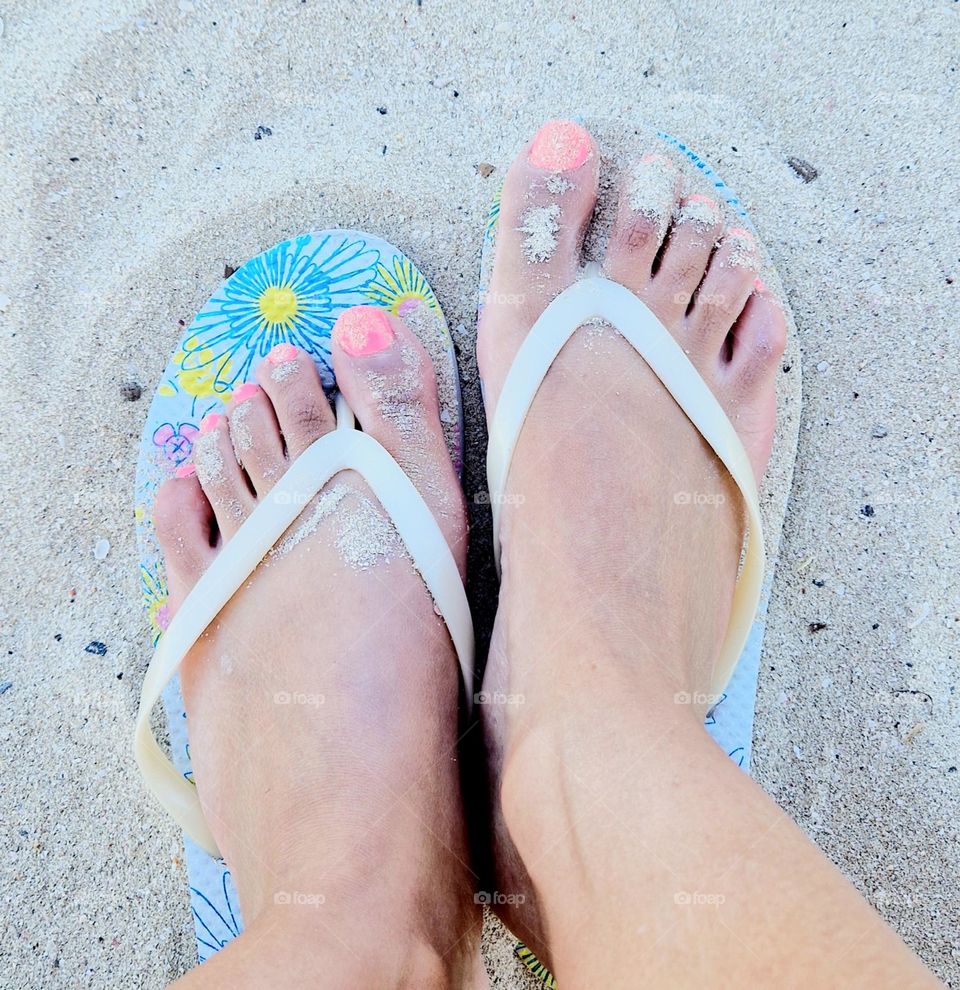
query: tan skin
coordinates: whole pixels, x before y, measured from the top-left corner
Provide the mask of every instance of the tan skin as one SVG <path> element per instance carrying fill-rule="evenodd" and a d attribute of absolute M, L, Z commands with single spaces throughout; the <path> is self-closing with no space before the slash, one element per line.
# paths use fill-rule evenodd
<path fill-rule="evenodd" d="M 701 709 L 675 703 L 676 694 L 706 692 L 727 619 L 741 538 L 738 494 L 699 436 L 637 355 L 612 332 L 589 336 L 581 329 L 562 352 L 541 388 L 517 446 L 507 488 L 518 495 L 503 511 L 503 582 L 483 689 L 524 703 L 483 706 L 493 810 L 492 832 L 497 890 L 513 897 L 505 919 L 552 966 L 561 988 L 727 986 L 936 986 L 935 979 L 802 832 L 705 734 Z M 336 557 L 333 516 L 282 561 L 259 569 L 187 659 L 184 682 L 200 798 L 238 884 L 246 931 L 177 987 L 485 986 L 456 762 L 458 672 L 449 641 L 415 572 L 400 558 L 358 572 Z M 639 295 L 680 342 L 736 426 L 760 480 L 769 456 L 776 422 L 774 379 L 786 332 L 781 309 L 749 263 L 730 264 L 731 241 L 718 214 L 714 230 L 677 224 L 665 232 L 646 213 L 622 207 L 606 254 L 605 271 Z M 477 338 L 489 414 L 515 351 L 541 310 L 577 273 L 582 230 L 596 199 L 598 155 L 587 134 L 588 155 L 564 174 L 569 187 L 551 193 L 527 146 L 512 165 L 504 189 L 491 296 Z M 248 462 L 223 477 L 176 479 L 157 498 L 157 523 L 176 600 L 181 601 L 224 539 L 229 538 L 291 457 L 332 426 L 332 416 L 308 360 L 280 384 L 262 369 Z M 462 566 L 467 532 L 457 480 L 444 450 L 429 359 L 409 403 L 427 441 L 410 447 L 367 389 L 367 371 L 398 373 L 396 343 L 414 340 L 402 322 L 393 320 L 394 344 L 374 355 L 350 356 L 334 341 L 336 376 L 361 422 L 416 477 Z M 532 264 L 524 254 L 524 211 L 562 196 L 556 249 Z M 325 696 L 323 712 L 279 712 L 262 699 L 292 689 Z M 723 492 L 725 501 L 702 510 L 676 504 L 673 491 Z M 276 893 L 322 893 L 323 906 L 277 904 Z M 365 495 L 362 481 L 346 476 L 352 495 L 335 510 L 346 514 Z M 680 180 L 663 168 L 666 199 L 680 197 Z M 228 415 L 220 442 L 225 460 L 232 456 Z M 704 305 L 680 302 L 703 282 Z"/>

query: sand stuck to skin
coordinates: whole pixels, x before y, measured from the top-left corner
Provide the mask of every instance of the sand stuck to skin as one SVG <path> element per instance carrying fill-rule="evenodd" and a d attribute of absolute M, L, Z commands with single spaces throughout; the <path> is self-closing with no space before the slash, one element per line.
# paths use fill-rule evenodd
<path fill-rule="evenodd" d="M 488 206 L 512 156 L 545 118 L 570 114 L 661 126 L 703 153 L 741 195 L 779 272 L 798 324 L 805 387 L 800 446 L 760 673 L 754 775 L 943 979 L 960 986 L 960 797 L 958 522 L 958 215 L 955 54 L 960 48 L 957 4 L 828 3 L 748 4 L 553 4 L 532 27 L 527 4 L 249 2 L 0 2 L 0 367 L 4 368 L 0 428 L 0 818 L 3 822 L 1 982 L 12 988 L 162 986 L 196 961 L 179 831 L 140 787 L 129 742 L 149 643 L 138 582 L 131 501 L 136 451 L 150 395 L 182 329 L 230 267 L 308 228 L 357 227 L 385 237 L 413 258 L 435 288 L 458 345 L 467 415 L 467 500 L 472 512 L 471 591 L 481 625 L 491 622 L 493 584 L 483 475 L 484 425 L 472 348 L 478 257 Z M 507 941 L 490 926 L 487 956 L 496 988 L 524 986 Z"/>

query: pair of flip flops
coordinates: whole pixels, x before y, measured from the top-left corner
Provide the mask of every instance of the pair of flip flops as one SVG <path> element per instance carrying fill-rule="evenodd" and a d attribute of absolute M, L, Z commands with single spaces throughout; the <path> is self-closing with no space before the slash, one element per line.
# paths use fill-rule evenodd
<path fill-rule="evenodd" d="M 400 467 L 376 441 L 354 428 L 353 414 L 336 390 L 328 342 L 340 312 L 354 305 L 379 305 L 400 316 L 429 311 L 431 320 L 412 320 L 441 375 L 454 383 L 442 412 L 453 462 L 461 465 L 463 420 L 453 345 L 435 297 L 425 277 L 403 253 L 378 237 L 352 230 L 329 230 L 284 241 L 244 264 L 211 297 L 181 338 L 154 398 L 142 438 L 137 470 L 136 513 L 142 586 L 156 651 L 145 676 L 135 734 L 135 753 L 146 782 L 184 830 L 199 958 L 202 962 L 238 934 L 242 926 L 230 876 L 202 814 L 192 777 L 186 719 L 176 671 L 191 647 L 316 493 L 340 470 L 354 469 L 364 477 L 390 517 L 446 622 L 457 653 L 468 701 L 473 697 L 473 626 L 456 565 L 432 514 Z M 586 274 L 552 301 L 525 339 L 506 378 L 491 424 L 488 458 L 495 554 L 499 559 L 499 511 L 515 444 L 539 387 L 562 347 L 583 323 L 600 318 L 615 326 L 647 362 L 726 467 L 743 494 L 748 533 L 731 616 L 712 691 L 718 700 L 708 716 L 708 731 L 741 766 L 749 765 L 754 700 L 766 611 L 796 444 L 799 373 L 780 385 L 777 445 L 762 495 L 757 490 L 744 448 L 720 405 L 668 331 L 633 293 L 610 279 Z M 336 405 L 337 427 L 302 454 L 224 548 L 170 621 L 163 560 L 151 522 L 157 488 L 189 458 L 203 416 L 221 409 L 275 344 L 289 342 L 311 354 Z M 662 131 L 657 136 L 672 153 L 685 159 L 740 223 L 750 222 L 736 197 L 697 154 Z M 481 286 L 492 268 L 498 211 L 495 201 L 484 237 Z M 172 762 L 152 733 L 150 717 L 161 698 L 166 712 Z M 535 971 L 536 959 L 523 960 Z"/>

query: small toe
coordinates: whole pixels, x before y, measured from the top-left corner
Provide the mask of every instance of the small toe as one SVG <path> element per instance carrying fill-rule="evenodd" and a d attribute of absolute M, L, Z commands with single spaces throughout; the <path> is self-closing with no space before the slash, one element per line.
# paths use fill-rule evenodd
<path fill-rule="evenodd" d="M 338 386 L 356 415 L 364 432 L 376 439 L 400 465 L 429 506 L 463 571 L 466 550 L 465 513 L 459 480 L 446 447 L 441 421 L 435 372 L 427 351 L 404 321 L 377 307 L 362 306 L 343 311 L 334 329 L 332 353 Z"/>
<path fill-rule="evenodd" d="M 741 228 L 732 228 L 725 233 L 711 259 L 707 271 L 694 296 L 692 307 L 688 313 L 684 330 L 692 347 L 711 356 L 720 354 L 724 347 L 727 336 L 743 309 L 751 293 L 760 268 L 761 262 L 755 239 L 749 231 Z"/>
<path fill-rule="evenodd" d="M 270 399 L 260 387 L 252 383 L 247 383 L 233 393 L 229 410 L 228 422 L 230 435 L 237 458 L 252 483 L 257 497 L 265 495 L 283 474 L 287 466 L 279 424 Z"/>
<path fill-rule="evenodd" d="M 626 171 L 621 182 L 616 216 L 603 265 L 605 273 L 612 279 L 639 293 L 650 281 L 654 263 L 667 232 L 681 192 L 682 178 L 674 164 L 664 155 L 648 154 Z"/>
<path fill-rule="evenodd" d="M 153 510 L 156 533 L 164 557 L 170 594 L 171 609 L 175 609 L 200 578 L 215 556 L 216 525 L 213 511 L 192 468 L 188 466 L 181 469 L 181 476 L 164 482 L 158 490 Z"/>
<path fill-rule="evenodd" d="M 722 212 L 717 201 L 703 195 L 695 194 L 682 199 L 674 214 L 671 226 L 657 264 L 649 294 L 652 304 L 667 322 L 672 322 L 687 312 L 696 290 L 704 278 L 710 259 L 722 230 Z"/>
<path fill-rule="evenodd" d="M 219 530 L 224 539 L 229 539 L 237 530 L 254 507 L 255 500 L 247 478 L 237 459 L 231 439 L 227 417 L 213 412 L 201 422 L 200 432 L 195 441 L 193 451 L 193 459 L 200 485 L 213 510 Z"/>
<path fill-rule="evenodd" d="M 728 378 L 733 378 L 743 389 L 752 389 L 764 384 L 777 373 L 786 345 L 787 331 L 784 311 L 776 298 L 759 278 L 755 283 L 754 288 L 732 330 L 728 372 Z"/>
<path fill-rule="evenodd" d="M 257 368 L 257 379 L 271 401 L 284 441 L 288 459 L 292 461 L 315 441 L 335 427 L 335 419 L 332 408 L 325 394 L 316 365 L 310 356 L 288 344 L 278 344 Z"/>

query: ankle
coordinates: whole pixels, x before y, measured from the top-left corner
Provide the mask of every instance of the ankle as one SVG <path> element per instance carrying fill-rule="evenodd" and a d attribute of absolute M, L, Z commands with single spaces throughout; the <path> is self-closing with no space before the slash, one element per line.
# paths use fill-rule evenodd
<path fill-rule="evenodd" d="M 589 806 L 609 779 L 635 780 L 641 768 L 629 763 L 639 748 L 649 753 L 651 760 L 663 760 L 665 750 L 714 745 L 705 730 L 701 697 L 689 691 L 676 691 L 674 684 L 652 678 L 644 691 L 625 685 L 623 678 L 606 673 L 604 684 L 586 687 L 582 692 L 557 690 L 554 705 L 524 704 L 517 712 L 508 731 L 500 787 L 500 800 L 505 822 L 522 856 L 525 844 L 532 854 L 550 840 L 549 834 L 572 839 L 579 821 L 589 813 Z M 624 740 L 630 738 L 631 746 L 624 747 Z"/>
<path fill-rule="evenodd" d="M 468 974 L 472 971 L 479 938 L 479 924 L 475 938 L 450 936 L 448 946 L 439 932 L 418 925 L 411 911 L 393 912 L 387 918 L 375 911 L 353 911 L 347 916 L 332 918 L 312 905 L 280 904 L 260 915 L 238 941 L 248 940 L 256 944 L 258 961 L 265 957 L 281 960 L 284 971 L 315 973 L 317 986 L 352 988 L 360 986 L 438 988 L 469 985 Z M 375 930 L 369 923 L 374 917 L 378 922 Z"/>

